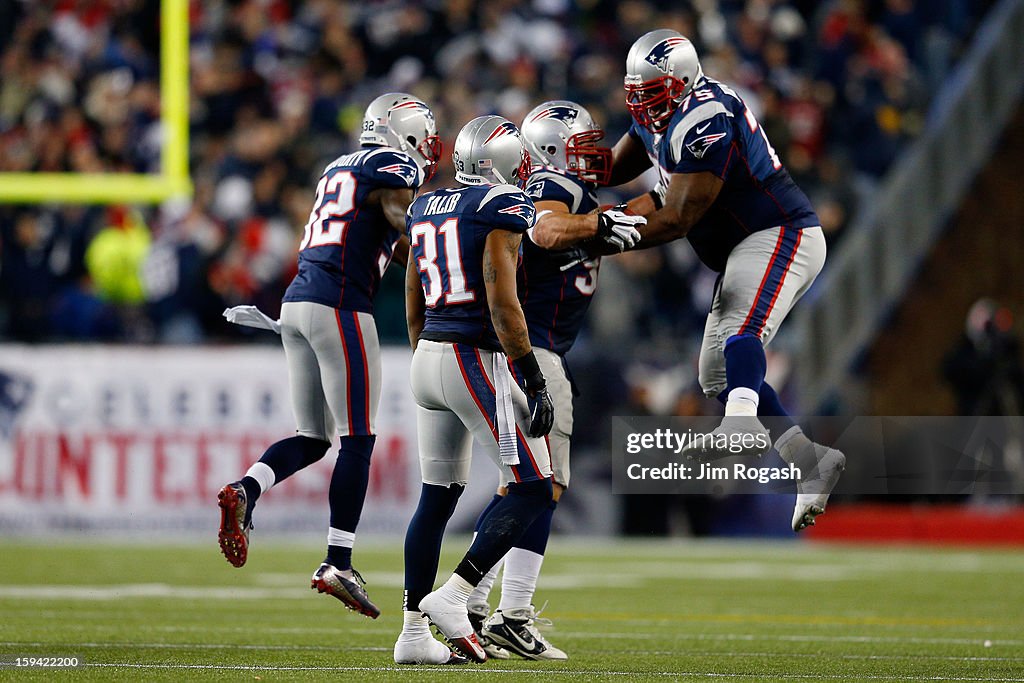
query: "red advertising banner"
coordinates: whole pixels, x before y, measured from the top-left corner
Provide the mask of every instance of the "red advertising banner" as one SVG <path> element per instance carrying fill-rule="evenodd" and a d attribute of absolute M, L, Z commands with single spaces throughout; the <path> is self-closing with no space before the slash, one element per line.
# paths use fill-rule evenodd
<path fill-rule="evenodd" d="M 111 346 L 4 346 L 0 348 L 0 533 L 89 530 L 93 531 L 206 530 L 217 524 L 216 492 L 225 483 L 239 478 L 273 441 L 295 433 L 283 352 L 277 347 L 162 348 Z M 411 354 L 406 348 L 383 349 L 383 387 L 369 489 L 359 533 L 403 533 L 416 504 L 420 483 L 416 444 L 415 407 L 407 381 Z M 260 532 L 314 531 L 327 528 L 327 492 L 336 454 L 333 450 L 324 459 L 273 488 L 261 501 L 257 521 Z M 453 529 L 472 520 L 498 480 L 496 471 L 488 462 L 473 469 L 482 482 L 460 507 Z"/>

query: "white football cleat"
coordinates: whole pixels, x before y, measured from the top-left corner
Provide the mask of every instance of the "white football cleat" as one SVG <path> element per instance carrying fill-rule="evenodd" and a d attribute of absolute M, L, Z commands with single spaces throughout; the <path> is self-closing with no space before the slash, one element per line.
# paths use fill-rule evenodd
<path fill-rule="evenodd" d="M 845 468 L 846 458 L 840 451 L 813 443 L 817 464 L 816 468 L 798 483 L 796 501 L 792 522 L 792 527 L 795 533 L 815 524 L 815 517 L 824 513 L 829 496 Z"/>
<path fill-rule="evenodd" d="M 404 664 L 419 665 L 423 664 L 436 665 L 465 664 L 468 660 L 455 652 L 443 643 L 437 640 L 429 632 L 422 637 L 411 640 L 405 640 L 400 636 L 394 647 L 394 661 L 398 664 Z"/>
<path fill-rule="evenodd" d="M 526 659 L 563 661 L 568 659 L 568 654 L 548 642 L 535 626 L 535 621 L 550 625 L 550 620 L 538 618 L 532 606 L 497 611 L 484 623 L 483 634 L 506 649 Z"/>
<path fill-rule="evenodd" d="M 478 640 L 468 616 L 466 604 L 448 599 L 435 590 L 421 600 L 418 607 L 456 651 L 474 661 L 481 663 L 487 661 L 487 654 Z"/>
<path fill-rule="evenodd" d="M 708 461 L 735 456 L 761 456 L 771 448 L 772 442 L 768 431 L 755 416 L 734 415 L 724 417 L 719 427 L 709 434 L 692 435 L 683 449 L 682 453 L 685 458 L 691 460 Z"/>

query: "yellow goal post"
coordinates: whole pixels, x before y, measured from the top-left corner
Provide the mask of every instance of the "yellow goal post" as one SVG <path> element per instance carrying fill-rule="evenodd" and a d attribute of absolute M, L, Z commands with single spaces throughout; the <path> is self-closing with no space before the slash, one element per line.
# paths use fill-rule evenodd
<path fill-rule="evenodd" d="M 188 136 L 189 114 L 188 91 L 189 23 L 189 0 L 161 0 L 160 115 L 162 131 L 160 174 L 102 173 L 97 174 L 67 173 L 0 173 L 0 203 L 34 204 L 43 203 L 84 204 L 157 203 L 169 198 L 187 196 L 193 191 L 189 173 Z"/>

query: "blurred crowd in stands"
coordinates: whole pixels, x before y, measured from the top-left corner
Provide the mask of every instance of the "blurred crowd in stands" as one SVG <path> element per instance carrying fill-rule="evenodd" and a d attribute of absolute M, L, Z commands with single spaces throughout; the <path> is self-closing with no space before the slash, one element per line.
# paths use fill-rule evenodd
<path fill-rule="evenodd" d="M 629 127 L 621 86 L 625 53 L 634 39 L 652 28 L 672 27 L 696 41 L 706 74 L 734 85 L 755 112 L 794 177 L 810 194 L 832 241 L 839 240 L 863 198 L 926 122 L 928 103 L 947 78 L 989 2 L 966 0 L 696 0 L 668 3 L 639 0 L 457 0 L 337 2 L 333 0 L 194 0 L 191 4 L 191 170 L 196 195 L 156 207 L 0 206 L 0 339 L 29 342 L 83 340 L 182 343 L 250 338 L 273 342 L 273 336 L 230 327 L 219 316 L 225 306 L 252 302 L 274 315 L 294 270 L 295 251 L 312 202 L 315 179 L 330 159 L 354 148 L 365 104 L 384 90 L 412 91 L 433 106 L 447 151 L 461 125 L 478 114 L 499 113 L 517 122 L 544 98 L 570 98 L 585 104 L 605 128 L 610 145 Z M 159 171 L 159 0 L 0 0 L 0 172 L 152 172 Z M 606 259 L 595 306 L 580 348 L 588 363 L 605 362 L 587 348 L 620 349 L 623 356 L 678 359 L 697 347 L 714 277 L 695 261 L 686 243 Z M 633 398 L 643 411 L 678 411 L 679 388 L 694 383 L 688 364 L 676 373 L 658 373 L 658 389 L 644 379 L 652 371 L 643 365 L 630 368 L 624 381 L 645 390 Z M 393 273 L 385 281 L 376 318 L 384 341 L 405 342 L 401 278 Z M 626 188 L 606 191 L 609 199 L 646 190 L 653 181 L 646 177 Z M 447 161 L 431 185 L 452 183 Z"/>

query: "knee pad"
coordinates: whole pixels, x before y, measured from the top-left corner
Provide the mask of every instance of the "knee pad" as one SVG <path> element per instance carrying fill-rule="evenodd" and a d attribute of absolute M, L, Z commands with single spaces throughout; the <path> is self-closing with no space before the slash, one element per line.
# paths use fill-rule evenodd
<path fill-rule="evenodd" d="M 323 458 L 329 449 L 331 444 L 329 439 L 323 439 L 311 437 L 300 434 L 284 440 L 280 443 L 282 447 L 294 448 L 300 455 L 300 469 L 307 467 Z"/>
<path fill-rule="evenodd" d="M 372 453 L 374 447 L 376 435 L 370 435 L 368 436 L 346 436 L 340 437 L 340 444 L 339 459 L 346 456 L 360 459 L 368 466 L 370 462 Z"/>

